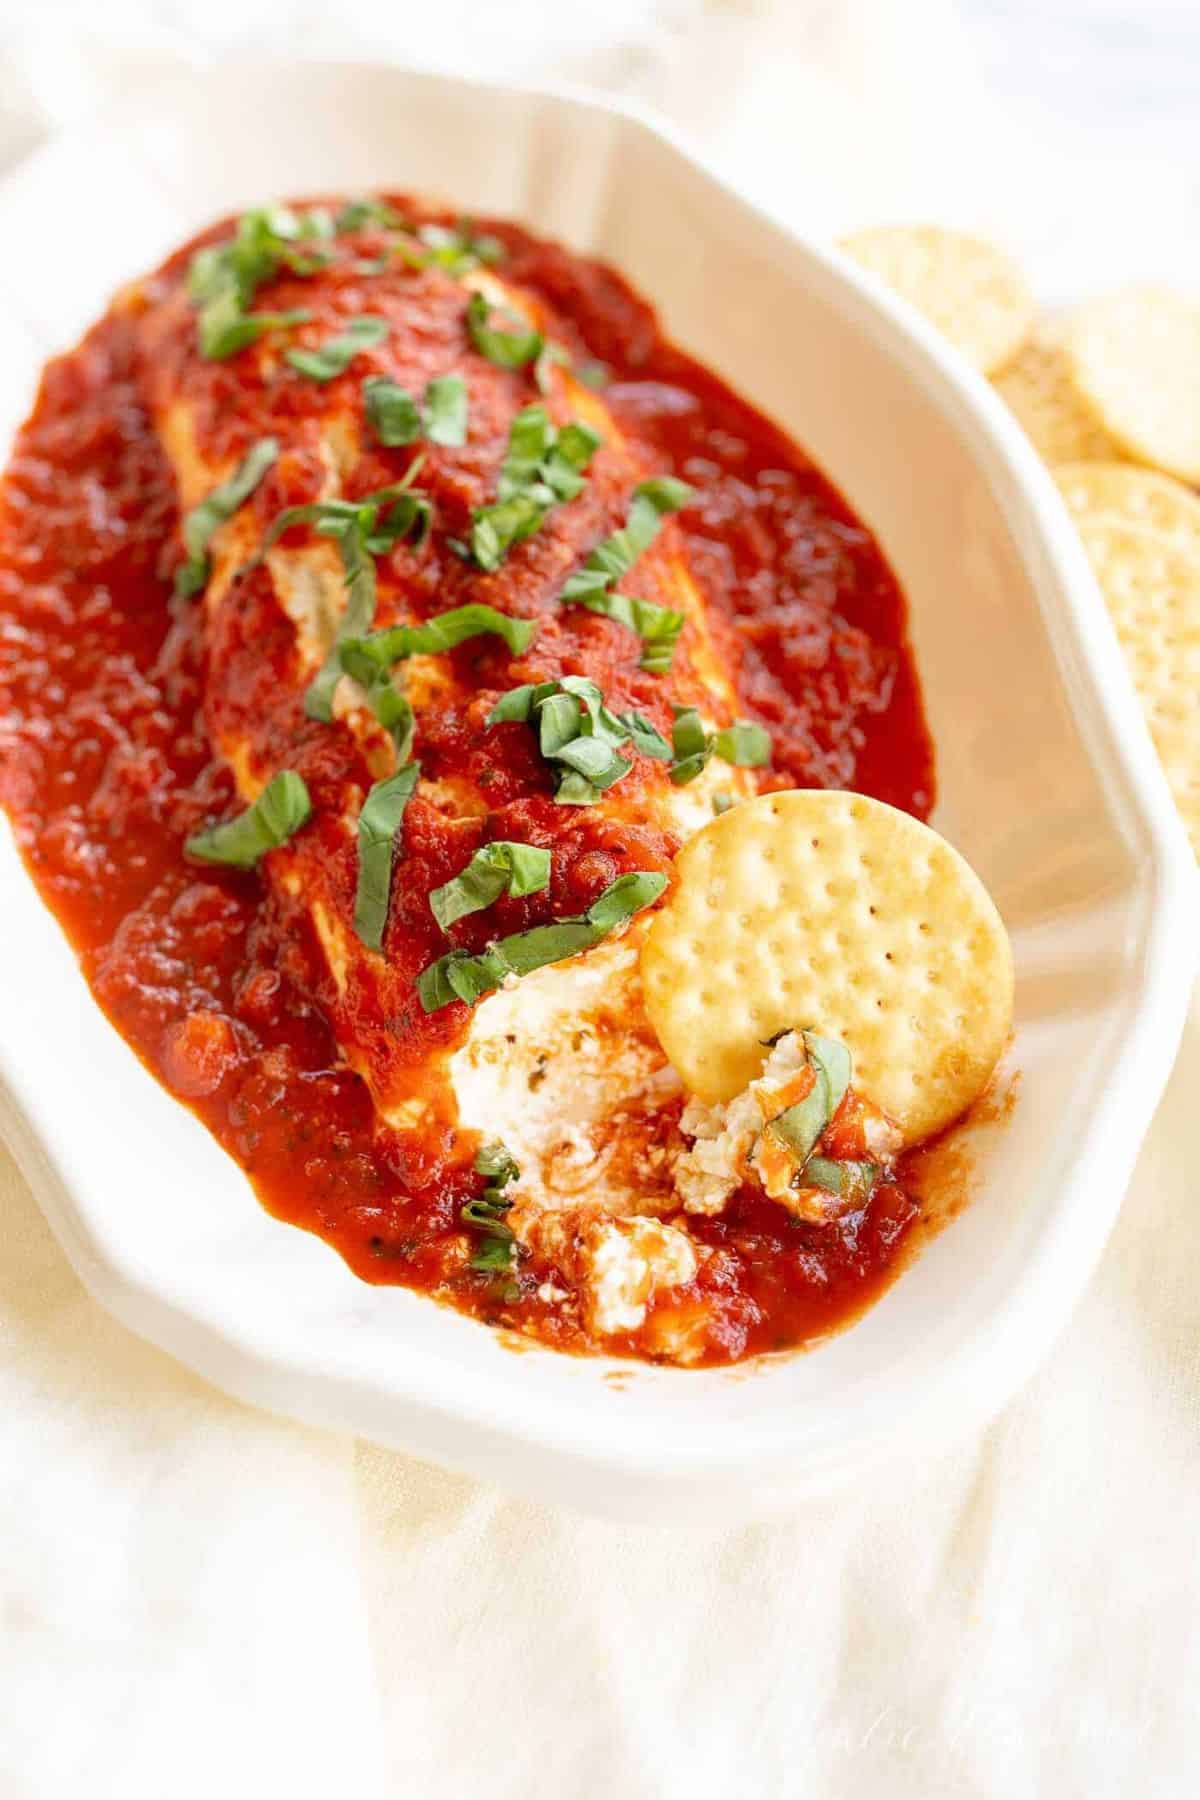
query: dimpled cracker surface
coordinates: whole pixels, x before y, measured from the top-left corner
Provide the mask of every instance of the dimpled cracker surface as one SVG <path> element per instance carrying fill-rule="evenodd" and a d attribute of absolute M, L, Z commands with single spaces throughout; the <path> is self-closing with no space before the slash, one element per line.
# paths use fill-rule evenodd
<path fill-rule="evenodd" d="M 853 1054 L 856 1085 L 900 1124 L 909 1143 L 927 1137 L 958 1117 L 982 1091 L 1003 1049 L 1012 1020 L 1013 965 L 1007 933 L 983 884 L 957 852 L 928 826 L 878 801 L 846 791 L 798 790 L 760 796 L 731 809 L 689 839 L 675 860 L 676 886 L 651 923 L 641 956 L 646 1009 L 668 1056 L 689 1089 L 708 1103 L 732 1099 L 762 1070 L 765 1039 L 786 1028 L 809 1027 L 842 1040 Z"/>
<path fill-rule="evenodd" d="M 1117 462 L 1085 462 L 1055 468 L 1054 476 L 1069 508 L 1078 522 L 1094 516 L 1108 516 L 1137 527 L 1154 531 L 1200 561 L 1200 498 L 1173 478 L 1139 466 Z"/>
<path fill-rule="evenodd" d="M 1080 533 L 1123 648 L 1157 752 L 1196 853 L 1200 856 L 1200 561 L 1156 532 L 1101 516 L 1080 521 Z"/>
<path fill-rule="evenodd" d="M 1117 455 L 1115 444 L 1084 403 L 1071 382 L 1067 358 L 1055 332 L 1043 327 L 993 379 L 993 386 L 1015 416 L 1043 460 L 1053 465 L 1064 462 L 1107 460 Z"/>
<path fill-rule="evenodd" d="M 867 229 L 841 240 L 843 250 L 920 310 L 984 374 L 994 373 L 1018 351 L 1030 328 L 1034 312 L 1032 297 L 1021 272 L 1001 250 L 969 235 L 939 227 L 892 226 Z"/>
<path fill-rule="evenodd" d="M 1200 305 L 1160 288 L 1136 288 L 1084 306 L 1072 318 L 1064 338 L 1073 382 L 1086 404 L 1125 453 L 1188 482 L 1200 483 Z"/>

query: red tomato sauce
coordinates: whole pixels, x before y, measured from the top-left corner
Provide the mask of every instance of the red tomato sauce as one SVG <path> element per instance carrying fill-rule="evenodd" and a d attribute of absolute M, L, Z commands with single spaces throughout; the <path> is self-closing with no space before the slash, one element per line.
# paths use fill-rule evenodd
<path fill-rule="evenodd" d="M 47 371 L 0 492 L 0 793 L 30 872 L 75 949 L 98 1003 L 152 1071 L 206 1122 L 274 1215 L 319 1234 L 367 1281 L 437 1290 L 461 1309 L 571 1351 L 597 1347 L 527 1284 L 498 1284 L 446 1258 L 464 1236 L 458 1211 L 480 1182 L 465 1184 L 450 1125 L 415 1142 L 380 1129 L 366 1084 L 340 1061 L 325 1003 L 329 982 L 307 913 L 251 873 L 203 868 L 183 858 L 183 839 L 233 806 L 231 773 L 213 751 L 202 711 L 206 662 L 202 609 L 173 600 L 170 582 L 180 554 L 176 481 L 150 420 L 132 318 L 117 310 Z M 924 817 L 933 802 L 933 758 L 906 636 L 904 600 L 875 540 L 804 454 L 760 414 L 660 336 L 653 312 L 614 272 L 497 222 L 509 255 L 503 271 L 556 309 L 572 356 L 604 365 L 606 400 L 626 435 L 701 493 L 680 519 L 690 570 L 719 626 L 744 715 L 771 730 L 774 756 L 763 786 L 853 786 Z M 717 1321 L 705 1361 L 719 1362 L 811 1341 L 858 1313 L 891 1277 L 916 1211 L 900 1176 L 859 1212 L 831 1226 L 812 1227 L 745 1193 L 720 1218 L 689 1221 L 714 1251 L 696 1280 Z M 502 757 L 459 712 L 431 725 L 418 753 L 441 773 L 487 764 L 508 837 L 556 844 L 552 914 L 581 911 L 625 866 L 668 868 L 672 845 L 647 827 L 636 838 L 528 791 L 526 732 L 513 726 Z M 292 630 L 264 580 L 244 601 L 227 655 L 229 708 L 263 711 L 287 661 Z M 438 951 L 437 932 L 406 903 L 461 865 L 461 825 L 417 808 L 407 849 L 414 868 L 394 903 L 387 947 L 419 967 Z M 268 422 L 234 360 L 213 365 L 204 428 L 212 447 L 231 455 L 280 422 L 279 400 Z M 305 442 L 307 390 L 295 383 L 295 433 L 254 503 L 263 520 L 315 491 L 319 472 Z M 606 663 L 612 623 L 582 615 L 575 629 L 587 672 L 627 705 L 664 715 L 652 681 Z M 316 799 L 355 756 L 338 733 L 302 720 L 304 772 Z M 461 691 L 538 678 L 536 659 L 510 678 L 487 639 L 451 653 Z M 379 1024 L 413 1068 L 452 1027 L 416 1007 Z M 471 949 L 526 922 L 528 902 L 507 900 L 456 939 Z M 298 305 L 297 284 L 279 281 L 267 304 Z M 422 612 L 457 604 L 444 578 Z"/>

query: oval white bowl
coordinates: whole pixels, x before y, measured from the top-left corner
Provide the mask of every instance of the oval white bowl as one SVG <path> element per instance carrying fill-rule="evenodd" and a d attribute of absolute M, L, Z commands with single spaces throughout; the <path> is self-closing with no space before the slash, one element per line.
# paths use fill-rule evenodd
<path fill-rule="evenodd" d="M 95 1008 L 56 924 L 37 899 L 6 831 L 0 843 L 1 1124 L 81 1278 L 127 1324 L 238 1396 L 592 1511 L 673 1521 L 759 1512 L 829 1489 L 903 1446 L 911 1450 L 993 1412 L 1031 1371 L 1078 1298 L 1107 1236 L 1179 1041 L 1195 959 L 1196 876 L 1096 589 L 1053 485 L 1001 404 L 919 318 L 834 252 L 803 241 L 732 192 L 663 129 L 630 110 L 563 93 L 529 93 L 375 67 L 243 64 L 176 81 L 40 152 L 0 187 L 0 231 L 38 252 L 0 265 L 0 428 L 5 438 L 27 407 L 40 362 L 98 316 L 112 290 L 215 214 L 277 194 L 398 187 L 450 195 L 467 210 L 508 214 L 616 263 L 660 308 L 671 334 L 779 420 L 814 455 L 880 537 L 902 581 L 940 765 L 938 824 L 980 870 L 1010 924 L 1017 958 L 1017 1105 L 1008 1125 L 976 1136 L 974 1200 L 855 1327 L 813 1352 L 742 1370 L 690 1373 L 510 1351 L 484 1328 L 404 1291 L 359 1284 L 328 1247 L 262 1213 L 238 1168 L 144 1070 Z M 70 234 L 43 229 L 67 208 Z"/>

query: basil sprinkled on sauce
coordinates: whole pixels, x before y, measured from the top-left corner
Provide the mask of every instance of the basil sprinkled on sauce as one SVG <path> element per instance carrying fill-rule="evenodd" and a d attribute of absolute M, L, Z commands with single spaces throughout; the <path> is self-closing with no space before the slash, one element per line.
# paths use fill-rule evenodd
<path fill-rule="evenodd" d="M 654 902 L 666 888 L 667 877 L 659 872 L 634 871 L 617 878 L 583 914 L 503 938 L 478 955 L 454 950 L 421 972 L 416 985 L 423 1009 L 432 1012 L 458 999 L 472 1005 L 501 985 L 509 975 L 519 977 L 588 949 L 606 937 L 616 926 Z"/>
<path fill-rule="evenodd" d="M 489 323 L 490 307 L 482 294 L 473 291 L 469 299 L 466 317 L 468 334 L 475 349 L 495 365 L 510 370 L 516 370 L 535 360 L 542 350 L 544 341 L 541 333 L 534 329 L 513 331 L 497 329 Z"/>
<path fill-rule="evenodd" d="M 596 593 L 579 596 L 573 603 L 614 620 L 636 634 L 644 642 L 638 666 L 649 673 L 664 674 L 670 669 L 676 644 L 686 619 L 685 612 L 631 596 L 605 589 Z"/>
<path fill-rule="evenodd" d="M 666 673 L 686 617 L 682 611 L 611 591 L 615 582 L 625 575 L 658 534 L 664 516 L 686 505 L 693 495 L 691 487 L 673 477 L 661 477 L 639 484 L 634 493 L 625 526 L 601 542 L 566 582 L 561 596 L 566 604 L 577 604 L 617 621 L 638 635 L 644 644 L 640 666 L 654 673 Z"/>
<path fill-rule="evenodd" d="M 222 244 L 207 246 L 196 252 L 189 267 L 188 286 L 191 299 L 199 308 L 198 337 L 201 354 L 208 360 L 225 360 L 269 331 L 304 322 L 310 316 L 303 309 L 283 312 L 252 313 L 248 310 L 259 287 L 275 277 L 282 268 L 306 277 L 325 265 L 328 255 L 312 244 L 328 236 L 332 228 L 327 214 L 319 209 L 300 215 L 283 206 L 250 210 L 239 218 L 233 238 Z"/>
<path fill-rule="evenodd" d="M 185 853 L 193 859 L 214 864 L 245 868 L 253 867 L 264 854 L 284 843 L 309 819 L 312 809 L 307 787 L 302 777 L 294 771 L 284 770 L 275 775 L 252 805 L 233 818 L 190 837 L 185 841 Z"/>
<path fill-rule="evenodd" d="M 523 897 L 544 890 L 550 882 L 551 851 L 517 841 L 495 840 L 478 849 L 461 873 L 429 894 L 430 907 L 443 931 L 465 916 L 489 907 L 506 892 L 513 897 Z"/>
<path fill-rule="evenodd" d="M 470 1200 L 460 1209 L 460 1220 L 481 1234 L 481 1240 L 471 1258 L 470 1266 L 482 1272 L 511 1269 L 515 1236 L 503 1219 L 513 1204 L 503 1191 L 508 1184 L 519 1177 L 519 1166 L 503 1144 L 493 1143 L 481 1147 L 473 1163 L 476 1172 L 490 1178 L 481 1197 Z"/>
<path fill-rule="evenodd" d="M 376 603 L 375 555 L 384 554 L 406 536 L 419 543 L 427 532 L 432 509 L 430 499 L 412 488 L 423 459 L 416 458 L 401 482 L 352 501 L 333 499 L 288 508 L 274 519 L 256 559 L 260 560 L 286 530 L 300 523 L 310 523 L 315 531 L 338 540 L 348 592 L 347 604 L 340 619 L 333 646 L 305 695 L 305 712 L 310 718 L 331 721 L 333 695 L 342 672 L 339 649 L 343 639 L 363 637 L 373 622 Z"/>
<path fill-rule="evenodd" d="M 455 276 L 466 273 L 482 265 L 493 265 L 504 259 L 504 247 L 500 240 L 489 234 L 476 232 L 471 220 L 463 218 L 455 228 L 428 222 L 418 228 L 417 236 L 424 253 L 424 266 L 436 266 Z"/>
<path fill-rule="evenodd" d="M 497 502 L 473 510 L 470 551 L 478 566 L 494 572 L 514 545 L 538 531 L 551 507 L 576 497 L 584 485 L 584 473 L 601 440 L 591 428 L 576 420 L 559 429 L 553 425 L 544 407 L 536 403 L 525 408 L 513 418 L 506 454 L 500 470 Z"/>
<path fill-rule="evenodd" d="M 390 329 L 387 320 L 371 315 L 362 315 L 348 321 L 344 331 L 329 339 L 319 348 L 295 348 L 287 351 L 286 360 L 303 375 L 319 383 L 329 382 L 345 371 L 360 352 L 383 341 Z"/>
<path fill-rule="evenodd" d="M 175 574 L 175 593 L 186 597 L 197 593 L 206 585 L 210 571 L 208 549 L 215 532 L 236 513 L 254 491 L 279 455 L 279 444 L 275 438 L 264 438 L 253 445 L 231 476 L 209 492 L 205 499 L 187 515 L 183 523 L 182 535 L 188 555 Z"/>
<path fill-rule="evenodd" d="M 673 734 L 674 758 L 670 773 L 672 782 L 679 786 L 686 785 L 700 774 L 714 755 L 734 766 L 759 767 L 770 761 L 771 739 L 765 728 L 754 722 L 742 720 L 712 733 L 707 733 L 695 707 L 676 707 Z"/>
<path fill-rule="evenodd" d="M 377 197 L 363 196 L 347 202 L 335 217 L 334 228 L 339 235 L 354 233 L 368 228 L 399 229 L 404 228 L 406 222 L 391 206 Z"/>
<path fill-rule="evenodd" d="M 565 346 L 554 340 L 545 340 L 543 346 L 536 359 L 534 370 L 534 378 L 539 391 L 544 394 L 550 393 L 552 387 L 551 370 L 553 366 L 570 367 L 570 355 Z"/>
<path fill-rule="evenodd" d="M 305 308 L 279 312 L 245 312 L 235 293 L 228 289 L 206 305 L 200 315 L 198 337 L 201 354 L 206 360 L 225 360 L 272 330 L 283 329 L 306 322 L 311 315 Z"/>
<path fill-rule="evenodd" d="M 615 714 L 606 706 L 600 688 L 585 677 L 565 676 L 559 680 L 522 685 L 501 696 L 484 721 L 488 727 L 505 721 L 528 722 L 538 730 L 540 756 L 557 767 L 556 801 L 560 804 L 590 804 L 633 767 L 617 750 L 631 739 L 637 748 L 654 759 L 665 760 L 671 752 L 660 734 L 639 713 Z"/>
<path fill-rule="evenodd" d="M 635 488 L 625 526 L 602 541 L 590 554 L 581 568 L 569 577 L 563 588 L 564 601 L 578 600 L 607 588 L 626 573 L 657 536 L 664 516 L 685 507 L 695 492 L 688 484 L 668 475 L 642 482 Z"/>
<path fill-rule="evenodd" d="M 374 377 L 364 383 L 363 394 L 366 416 L 378 441 L 387 448 L 405 446 L 423 435 L 431 442 L 456 448 L 466 442 L 468 415 L 467 388 L 462 376 L 450 375 L 430 380 L 422 408 L 402 386 L 385 377 Z"/>
<path fill-rule="evenodd" d="M 395 842 L 407 806 L 420 775 L 420 763 L 410 762 L 393 775 L 374 784 L 366 796 L 358 819 L 358 873 L 354 920 L 355 933 L 368 948 L 381 950 L 388 915 Z"/>
<path fill-rule="evenodd" d="M 437 615 L 420 625 L 399 625 L 365 636 L 346 635 L 338 645 L 341 668 L 365 686 L 378 672 L 412 656 L 443 653 L 476 636 L 491 634 L 501 637 L 514 655 L 523 653 L 533 641 L 539 629 L 537 621 L 517 619 L 483 603 L 469 603 Z"/>

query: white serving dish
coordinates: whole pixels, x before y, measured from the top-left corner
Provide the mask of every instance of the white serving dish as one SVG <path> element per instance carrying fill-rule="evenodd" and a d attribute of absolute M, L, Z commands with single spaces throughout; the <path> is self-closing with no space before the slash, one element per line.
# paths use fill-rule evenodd
<path fill-rule="evenodd" d="M 636 112 L 575 96 L 520 92 L 382 68 L 245 64 L 168 81 L 115 117 L 61 137 L 0 185 L 0 236 L 21 252 L 0 261 L 0 437 L 20 420 L 44 355 L 73 341 L 120 284 L 214 215 L 273 195 L 390 186 L 446 194 L 468 210 L 506 212 L 614 262 L 659 305 L 672 334 L 785 424 L 829 472 L 881 538 L 903 582 L 941 770 L 938 823 L 983 874 L 1013 931 L 1017 965 L 1019 1099 L 1010 1125 L 979 1136 L 974 1201 L 857 1326 L 815 1352 L 744 1370 L 685 1373 L 508 1350 L 485 1328 L 401 1290 L 361 1285 L 328 1247 L 260 1211 L 241 1173 L 195 1120 L 154 1082 L 101 1016 L 4 831 L 0 844 L 1 1125 L 81 1278 L 118 1317 L 236 1395 L 546 1497 L 612 1515 L 675 1520 L 756 1513 L 826 1491 L 898 1448 L 913 1449 L 996 1410 L 1042 1357 L 1094 1268 L 1177 1048 L 1195 959 L 1195 875 L 1097 593 L 1053 485 L 1000 404 L 918 319 L 832 251 L 801 241 L 720 183 L 697 158 Z"/>

